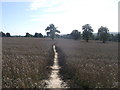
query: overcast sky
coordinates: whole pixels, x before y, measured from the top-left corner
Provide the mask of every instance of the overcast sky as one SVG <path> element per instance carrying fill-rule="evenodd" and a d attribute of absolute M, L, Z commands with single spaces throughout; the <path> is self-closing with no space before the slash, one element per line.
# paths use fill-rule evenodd
<path fill-rule="evenodd" d="M 0 25 L 0 31 L 6 32 L 10 32 L 12 36 L 13 35 L 25 35 L 26 32 L 33 34 L 36 32 L 37 32 L 41 33 L 45 35 L 46 34 L 45 29 L 49 24 L 53 23 L 61 32 L 61 34 L 65 34 L 73 32 L 71 31 L 75 29 L 76 29 L 82 32 L 82 26 L 85 24 L 90 24 L 95 32 L 97 32 L 99 27 L 102 26 L 106 26 L 109 30 L 111 32 L 117 32 L 118 30 L 118 1 L 120 0 L 21 0 L 21 2 L 18 1 L 20 0 L 2 0 L 2 2 L 0 2 L 0 9 L 2 14 L 1 18 L 2 16 L 2 25 Z M 2 8 L 1 6 L 2 3 Z"/>

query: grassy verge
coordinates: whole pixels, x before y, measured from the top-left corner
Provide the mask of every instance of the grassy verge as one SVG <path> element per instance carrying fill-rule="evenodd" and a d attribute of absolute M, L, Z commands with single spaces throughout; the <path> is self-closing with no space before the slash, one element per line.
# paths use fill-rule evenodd
<path fill-rule="evenodd" d="M 44 87 L 44 82 L 43 80 L 48 78 L 51 69 L 50 68 L 50 67 L 53 63 L 53 59 L 54 55 L 53 51 L 52 46 L 54 43 L 54 41 L 48 39 L 30 38 L 3 38 L 3 53 L 2 60 L 3 58 L 2 65 L 2 87 L 5 88 L 40 88 Z"/>
<path fill-rule="evenodd" d="M 75 73 L 74 69 L 71 69 L 71 66 L 68 66 L 68 65 L 65 58 L 66 56 L 62 50 L 61 48 L 57 47 L 56 48 L 57 52 L 59 53 L 58 57 L 59 61 L 59 66 L 60 64 L 61 68 L 59 72 L 60 72 L 60 75 L 64 82 L 65 81 L 67 83 L 68 87 L 73 88 L 78 88 L 89 87 L 87 86 L 81 85 L 79 80 L 76 80 Z"/>
<path fill-rule="evenodd" d="M 57 39 L 57 48 L 59 55 L 59 62 L 62 68 L 60 71 L 61 75 L 62 75 L 64 80 L 66 80 L 71 88 L 117 88 L 118 86 L 118 43 L 113 42 L 109 42 L 105 44 L 102 43 L 98 41 L 91 41 L 88 43 L 81 41 L 59 39 L 58 41 Z"/>

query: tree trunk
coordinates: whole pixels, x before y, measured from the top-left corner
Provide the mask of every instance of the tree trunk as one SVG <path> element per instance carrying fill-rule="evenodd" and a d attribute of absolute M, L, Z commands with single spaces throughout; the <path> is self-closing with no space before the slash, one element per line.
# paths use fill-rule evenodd
<path fill-rule="evenodd" d="M 103 43 L 106 43 L 106 40 L 103 39 Z"/>

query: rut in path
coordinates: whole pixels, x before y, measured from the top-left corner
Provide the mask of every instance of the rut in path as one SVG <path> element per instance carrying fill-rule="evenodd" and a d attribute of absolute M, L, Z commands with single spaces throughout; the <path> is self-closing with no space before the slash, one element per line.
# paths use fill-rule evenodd
<path fill-rule="evenodd" d="M 46 82 L 47 84 L 47 88 L 67 88 L 67 84 L 61 79 L 59 75 L 59 71 L 60 67 L 58 63 L 58 54 L 55 48 L 55 45 L 53 45 L 54 55 L 54 63 L 52 67 L 51 66 L 52 69 L 51 74 L 48 81 Z"/>

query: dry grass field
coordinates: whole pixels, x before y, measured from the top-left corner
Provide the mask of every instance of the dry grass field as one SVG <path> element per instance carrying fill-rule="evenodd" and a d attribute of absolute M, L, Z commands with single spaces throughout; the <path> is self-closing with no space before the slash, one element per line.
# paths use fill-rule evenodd
<path fill-rule="evenodd" d="M 71 87 L 75 87 L 80 88 L 78 87 L 89 88 L 117 88 L 118 86 L 118 43 L 114 42 L 108 42 L 104 44 L 102 42 L 98 41 L 90 41 L 87 43 L 84 41 L 77 40 L 63 39 L 59 39 L 56 44 L 58 53 L 59 53 L 59 62 L 62 67 L 61 71 L 60 72 L 64 80 L 68 81 L 68 83 L 70 86 Z"/>
<path fill-rule="evenodd" d="M 52 65 L 53 61 L 54 54 L 52 50 L 52 46 L 54 43 L 55 42 L 49 39 L 30 38 L 3 38 L 3 44 L 2 42 L 3 48 L 3 55 L 2 60 L 3 58 L 2 65 L 2 87 L 5 88 L 35 88 L 35 87 L 39 88 L 44 87 L 44 82 L 41 80 L 47 79 L 50 72 L 50 70 L 49 66 Z"/>
<path fill-rule="evenodd" d="M 86 88 L 95 88 L 93 87 L 100 88 L 117 88 L 118 86 L 118 43 L 114 42 L 108 42 L 104 44 L 102 42 L 98 41 L 89 41 L 87 44 L 86 42 L 81 40 L 61 39 L 57 39 L 53 41 L 54 40 L 43 38 L 45 39 L 35 38 L 26 38 L 22 37 L 24 38 L 3 38 L 3 44 L 2 42 L 3 47 L 2 62 L 2 87 L 5 88 L 41 88 L 45 87 L 45 85 L 44 80 L 48 79 L 51 70 L 50 67 L 53 63 L 54 54 L 53 52 L 52 45 L 55 43 L 59 58 L 59 63 L 61 67 L 60 71 L 61 77 L 63 80 L 67 81 L 69 87 L 74 88 L 81 88 L 79 87 Z"/>

